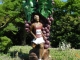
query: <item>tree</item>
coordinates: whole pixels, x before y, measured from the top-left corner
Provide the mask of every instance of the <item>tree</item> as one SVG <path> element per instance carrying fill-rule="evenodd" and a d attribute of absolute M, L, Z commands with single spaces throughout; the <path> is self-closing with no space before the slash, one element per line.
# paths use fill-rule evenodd
<path fill-rule="evenodd" d="M 22 44 L 23 34 L 25 32 L 23 30 L 24 30 L 24 19 L 26 18 L 24 17 L 24 13 L 22 8 L 22 0 L 17 0 L 17 1 L 14 0 L 14 1 L 13 0 L 3 0 L 3 3 L 0 6 L 2 6 L 0 7 L 0 11 L 1 13 L 0 13 L 0 18 L 3 18 L 0 20 L 1 22 L 0 22 L 0 33 L 2 30 L 3 34 L 1 36 L 6 36 L 9 38 L 13 41 L 13 44 Z M 19 38 L 21 38 L 19 39 Z M 19 41 L 19 40 L 21 40 Z M 20 35 L 20 36 L 19 36 Z M 21 42 L 20 42 L 21 41 Z M 14 43 L 15 42 L 15 43 Z"/>
<path fill-rule="evenodd" d="M 80 24 L 80 20 L 79 15 L 80 11 L 79 13 L 80 6 L 79 8 L 80 4 L 79 2 L 80 0 L 76 1 L 77 0 L 69 0 L 66 2 L 60 1 L 62 0 L 56 0 L 58 1 L 54 0 L 55 1 L 54 10 L 54 19 L 55 19 L 52 25 L 51 30 L 51 36 L 50 37 L 52 41 L 51 42 L 53 46 L 58 47 L 59 42 L 66 41 L 66 42 L 70 42 L 72 46 L 72 47 L 76 48 L 80 48 L 79 46 L 80 42 L 79 44 L 80 41 L 79 36 L 80 38 L 80 33 L 79 35 L 80 31 L 79 32 L 80 26 L 79 28 Z"/>

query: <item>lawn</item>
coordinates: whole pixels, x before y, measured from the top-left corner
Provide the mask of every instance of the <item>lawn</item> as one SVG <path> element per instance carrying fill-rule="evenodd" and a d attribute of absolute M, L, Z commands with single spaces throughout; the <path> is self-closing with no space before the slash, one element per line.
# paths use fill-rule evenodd
<path fill-rule="evenodd" d="M 27 45 L 25 46 L 14 46 L 10 48 L 7 54 L 0 53 L 0 60 L 28 60 L 28 55 L 31 48 L 32 47 Z M 70 49 L 61 51 L 63 50 L 59 50 L 59 48 L 49 48 L 50 52 L 50 56 L 51 55 L 53 60 L 80 60 L 80 50 L 76 49 Z"/>

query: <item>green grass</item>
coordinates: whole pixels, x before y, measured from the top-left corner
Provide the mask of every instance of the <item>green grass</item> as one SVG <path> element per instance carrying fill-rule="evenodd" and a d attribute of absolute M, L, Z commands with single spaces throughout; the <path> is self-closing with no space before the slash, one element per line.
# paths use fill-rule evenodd
<path fill-rule="evenodd" d="M 51 48 L 50 51 L 50 53 L 53 59 L 58 60 L 80 60 L 80 50 L 71 49 L 62 51 L 58 49 Z"/>
<path fill-rule="evenodd" d="M 14 46 L 10 48 L 7 54 L 0 53 L 0 60 L 28 60 L 28 55 L 31 48 L 32 50 L 31 46 Z M 50 55 L 51 55 L 53 60 L 80 60 L 80 50 L 75 49 L 71 49 L 62 51 L 57 48 L 49 48 L 50 50 Z"/>

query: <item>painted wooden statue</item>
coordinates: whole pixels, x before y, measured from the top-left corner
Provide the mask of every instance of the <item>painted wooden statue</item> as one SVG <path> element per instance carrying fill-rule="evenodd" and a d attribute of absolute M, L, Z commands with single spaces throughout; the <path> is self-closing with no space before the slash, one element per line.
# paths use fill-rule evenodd
<path fill-rule="evenodd" d="M 24 0 L 23 3 L 23 5 L 26 17 L 25 26 L 27 27 L 25 29 L 26 31 L 31 33 L 33 37 L 34 37 L 32 41 L 31 40 L 32 46 L 33 48 L 30 50 L 29 55 L 29 60 L 50 60 L 50 58 L 49 49 L 48 49 L 50 45 L 50 43 L 48 39 L 49 39 L 50 33 L 50 27 L 52 20 L 53 22 L 52 14 L 53 10 L 52 9 L 52 0 Z"/>

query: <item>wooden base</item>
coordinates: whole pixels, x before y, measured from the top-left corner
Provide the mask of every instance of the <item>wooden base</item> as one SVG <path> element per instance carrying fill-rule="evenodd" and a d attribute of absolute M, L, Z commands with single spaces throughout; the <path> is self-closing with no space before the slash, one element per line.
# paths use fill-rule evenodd
<path fill-rule="evenodd" d="M 38 60 L 39 54 L 39 49 L 31 49 L 29 53 L 29 60 Z M 44 51 L 43 55 L 42 60 L 52 60 L 49 53 L 49 49 L 44 49 Z"/>

